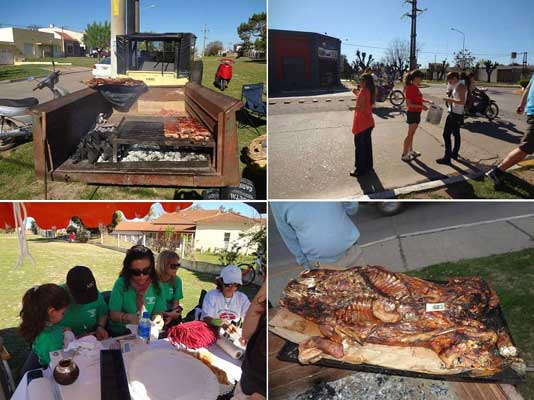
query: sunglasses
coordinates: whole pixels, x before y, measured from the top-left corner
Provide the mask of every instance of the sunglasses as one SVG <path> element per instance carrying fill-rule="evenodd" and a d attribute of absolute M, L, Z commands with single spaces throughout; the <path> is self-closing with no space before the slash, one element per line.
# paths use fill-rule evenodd
<path fill-rule="evenodd" d="M 233 286 L 237 287 L 240 285 L 237 283 L 230 283 L 228 284 L 223 284 L 225 288 L 226 287 L 233 287 Z"/>
<path fill-rule="evenodd" d="M 176 263 L 174 264 L 170 264 L 169 267 L 174 270 L 177 270 L 181 265 L 180 263 Z"/>
<path fill-rule="evenodd" d="M 136 276 L 145 275 L 149 275 L 151 272 L 152 268 L 151 266 L 141 270 L 135 269 L 130 269 L 132 275 Z"/>

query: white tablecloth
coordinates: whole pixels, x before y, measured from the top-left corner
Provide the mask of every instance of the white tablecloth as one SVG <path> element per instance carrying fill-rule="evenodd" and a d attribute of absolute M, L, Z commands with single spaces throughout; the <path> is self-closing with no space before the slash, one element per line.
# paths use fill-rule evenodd
<path fill-rule="evenodd" d="M 74 360 L 79 364 L 80 370 L 80 375 L 76 382 L 68 386 L 64 386 L 56 385 L 52 376 L 52 370 L 49 368 L 43 372 L 44 377 L 48 379 L 60 389 L 62 400 L 92 400 L 100 398 L 100 366 L 99 362 L 93 362 L 84 366 L 84 358 Z M 208 351 L 218 358 L 216 365 L 227 373 L 229 379 L 239 381 L 241 374 L 241 360 L 234 359 L 227 354 L 218 346 L 215 344 L 207 348 Z M 27 379 L 27 372 L 22 378 L 11 400 L 28 400 Z M 150 342 L 150 348 L 173 348 L 172 344 L 166 339 Z M 105 348 L 109 341 L 103 341 Z M 125 354 L 125 363 L 127 363 L 126 356 Z"/>

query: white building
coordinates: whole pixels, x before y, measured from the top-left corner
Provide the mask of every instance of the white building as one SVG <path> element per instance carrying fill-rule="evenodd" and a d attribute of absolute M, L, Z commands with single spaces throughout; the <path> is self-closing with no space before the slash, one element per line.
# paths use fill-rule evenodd
<path fill-rule="evenodd" d="M 257 231 L 265 224 L 264 220 L 251 218 L 232 212 L 226 212 L 215 210 L 194 209 L 180 211 L 172 213 L 167 213 L 154 220 L 145 222 L 132 222 L 122 221 L 116 227 L 113 234 L 122 239 L 132 243 L 147 243 L 147 239 L 172 231 L 176 235 L 180 236 L 180 243 L 185 242 L 186 245 L 180 246 L 182 252 L 191 245 L 195 251 L 206 252 L 214 252 L 218 250 L 231 249 L 234 245 L 241 248 L 241 254 L 249 254 L 257 249 L 248 247 L 248 238 L 241 238 L 242 234 Z"/>

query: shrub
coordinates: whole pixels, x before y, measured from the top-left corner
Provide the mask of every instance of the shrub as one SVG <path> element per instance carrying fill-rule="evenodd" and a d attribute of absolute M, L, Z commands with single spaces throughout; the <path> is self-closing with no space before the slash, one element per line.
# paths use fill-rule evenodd
<path fill-rule="evenodd" d="M 528 85 L 530 81 L 530 79 L 521 79 L 518 83 L 522 88 L 526 88 Z"/>

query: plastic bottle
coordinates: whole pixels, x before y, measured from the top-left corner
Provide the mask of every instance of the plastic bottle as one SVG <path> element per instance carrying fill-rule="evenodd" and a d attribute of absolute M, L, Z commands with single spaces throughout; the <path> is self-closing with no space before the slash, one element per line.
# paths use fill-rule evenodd
<path fill-rule="evenodd" d="M 148 343 L 150 338 L 151 323 L 149 315 L 150 315 L 148 311 L 144 311 L 142 317 L 139 321 L 138 328 L 138 337 L 145 342 Z"/>

